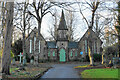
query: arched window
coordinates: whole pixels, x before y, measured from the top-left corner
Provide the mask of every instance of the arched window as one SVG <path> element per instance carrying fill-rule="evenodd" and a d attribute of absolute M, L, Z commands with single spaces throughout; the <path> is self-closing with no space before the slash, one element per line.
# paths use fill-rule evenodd
<path fill-rule="evenodd" d="M 94 53 L 96 53 L 96 45 L 97 47 L 96 41 L 94 41 Z"/>
<path fill-rule="evenodd" d="M 34 50 L 35 52 L 35 48 L 36 44 L 35 46 L 36 42 L 36 37 L 34 37 Z"/>
<path fill-rule="evenodd" d="M 77 56 L 77 49 L 75 52 L 75 56 Z"/>
<path fill-rule="evenodd" d="M 53 56 L 55 56 L 55 51 L 53 51 Z"/>
<path fill-rule="evenodd" d="M 32 53 L 32 40 L 30 40 L 30 51 L 28 52 Z"/>
<path fill-rule="evenodd" d="M 48 52 L 48 56 L 50 56 L 50 49 Z"/>
<path fill-rule="evenodd" d="M 72 51 L 71 49 L 70 55 L 72 58 L 73 54 Z"/>
<path fill-rule="evenodd" d="M 41 45 L 40 47 L 41 43 L 40 45 L 40 39 L 39 41 L 39 52 L 40 54 Z"/>
<path fill-rule="evenodd" d="M 88 50 L 87 49 L 87 40 L 85 40 L 85 52 L 86 54 Z"/>

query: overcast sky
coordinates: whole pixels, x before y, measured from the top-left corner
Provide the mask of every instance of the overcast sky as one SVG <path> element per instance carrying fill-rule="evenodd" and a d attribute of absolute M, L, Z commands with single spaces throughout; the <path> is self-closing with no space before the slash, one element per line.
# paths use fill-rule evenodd
<path fill-rule="evenodd" d="M 76 15 L 76 25 L 75 36 L 75 40 L 77 38 L 81 38 L 84 34 L 87 29 L 88 29 L 86 24 L 84 20 L 83 19 L 83 18 L 79 12 L 75 12 L 74 14 Z M 43 34 L 44 38 L 45 38 L 52 36 L 48 33 L 49 27 L 53 27 L 52 18 L 51 14 L 46 14 L 48 15 L 45 15 L 42 22 L 41 33 Z M 98 12 L 104 16 L 109 18 L 111 16 L 110 14 L 109 16 L 110 12 L 106 10 L 102 11 L 102 10 Z M 83 12 L 84 16 L 88 19 L 91 17 L 91 11 L 87 9 L 88 10 L 84 10 Z M 112 3 L 114 2 L 106 0 L 107 6 L 111 7 L 115 7 L 115 4 Z M 62 8 L 58 8 L 57 6 L 57 10 L 59 14 L 59 16 L 61 16 Z M 72 0 L 59 0 L 59 2 L 69 2 L 74 1 Z M 73 5 L 74 9 L 77 11 L 79 11 L 77 3 L 76 5 Z M 33 29 L 36 25 L 37 28 L 37 21 L 35 21 L 35 18 L 33 22 L 34 24 Z M 85 1 L 83 0 L 77 0 L 78 1 L 82 3 Z M 20 0 L 16 0 L 20 2 L 22 1 Z M 32 0 L 29 1 L 32 2 Z M 83 7 L 82 7 L 83 9 L 85 8 Z M 88 1 L 90 0 L 85 0 Z M 75 2 L 76 0 L 74 0 Z M 64 11 L 65 13 L 65 10 Z M 66 16 L 65 17 L 66 19 Z"/>
<path fill-rule="evenodd" d="M 76 20 L 77 18 L 76 23 L 75 37 L 75 40 L 77 38 L 81 38 L 84 34 L 88 28 L 84 20 L 83 19 L 83 18 L 79 12 L 75 12 L 74 14 L 76 15 Z M 51 35 L 47 32 L 49 28 L 47 27 L 52 26 L 51 23 L 52 25 L 51 18 L 51 14 L 47 14 L 44 18 L 42 23 L 42 27 L 41 31 L 44 36 L 44 37 L 48 37 Z M 112 16 L 108 14 L 110 14 L 110 12 L 106 10 L 103 11 L 99 11 L 99 13 L 106 17 L 107 19 L 107 17 L 109 18 Z M 88 10 L 84 10 L 83 14 L 84 14 L 85 17 L 89 19 L 91 16 L 91 12 Z M 116 5 L 111 2 L 107 2 L 107 4 L 110 8 L 110 5 L 112 7 L 116 7 L 114 6 Z M 58 8 L 58 11 L 60 12 L 58 12 L 61 17 L 61 15 L 62 9 L 60 8 Z M 72 6 L 77 10 L 78 10 L 78 5 L 77 4 L 75 5 Z M 65 10 L 64 11 L 65 13 Z"/>

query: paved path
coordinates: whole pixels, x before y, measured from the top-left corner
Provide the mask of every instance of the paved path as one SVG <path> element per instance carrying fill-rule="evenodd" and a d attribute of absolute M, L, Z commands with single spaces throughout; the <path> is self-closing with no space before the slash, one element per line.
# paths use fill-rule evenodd
<path fill-rule="evenodd" d="M 73 68 L 74 66 L 81 65 L 79 64 L 55 64 L 51 66 L 54 67 L 50 69 L 40 78 L 44 79 L 42 78 L 80 78 L 79 74 L 78 76 L 78 71 Z M 37 79 L 40 80 L 42 79 Z"/>

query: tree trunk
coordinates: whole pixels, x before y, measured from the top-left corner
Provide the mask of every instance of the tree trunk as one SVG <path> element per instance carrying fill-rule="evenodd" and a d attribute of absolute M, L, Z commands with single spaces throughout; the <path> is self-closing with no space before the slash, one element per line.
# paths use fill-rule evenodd
<path fill-rule="evenodd" d="M 89 55 L 90 65 L 94 66 L 93 65 L 94 63 L 93 59 L 93 56 L 92 49 L 89 47 L 88 46 L 89 51 Z"/>
<path fill-rule="evenodd" d="M 27 64 L 26 63 L 26 46 L 25 42 L 26 38 L 25 39 L 26 27 L 26 21 L 25 14 L 27 6 L 26 5 L 26 1 L 24 5 L 23 18 L 23 25 L 24 29 L 23 34 L 23 65 Z"/>
<path fill-rule="evenodd" d="M 23 66 L 26 62 L 26 51 L 25 38 L 25 33 L 23 31 Z"/>
<path fill-rule="evenodd" d="M 119 52 L 118 50 L 119 59 L 120 57 L 120 32 L 118 35 L 118 48 Z M 119 66 L 120 64 L 120 59 L 119 60 Z"/>
<path fill-rule="evenodd" d="M 38 23 L 38 33 L 40 36 L 41 30 L 41 20 L 39 20 Z"/>
<path fill-rule="evenodd" d="M 13 22 L 13 14 L 14 8 L 13 10 L 14 2 L 8 2 L 7 9 L 8 9 L 7 16 L 7 24 L 5 38 L 4 47 L 2 61 L 2 73 L 4 73 L 8 75 L 10 74 L 10 70 L 11 58 L 10 59 L 11 55 L 10 53 L 11 47 L 11 42 L 12 44 L 11 38 L 12 34 Z"/>
<path fill-rule="evenodd" d="M 3 47 L 4 43 L 5 31 L 4 31 L 6 27 L 5 23 L 6 25 L 5 16 L 5 4 L 6 3 L 2 2 L 2 29 L 1 33 L 2 39 L 2 51 L 3 49 L 4 45 Z"/>
<path fill-rule="evenodd" d="M 118 39 L 118 43 L 119 55 L 119 59 L 120 57 L 120 35 L 119 33 Z"/>
<path fill-rule="evenodd" d="M 105 55 L 103 51 L 102 56 L 102 60 L 101 64 L 104 64 L 105 62 L 105 58 L 104 57 Z"/>
<path fill-rule="evenodd" d="M 87 53 L 89 53 L 90 65 L 94 66 L 92 65 L 94 65 L 93 56 L 92 44 L 93 44 L 92 40 L 92 36 L 93 35 L 89 34 L 88 41 L 88 46 L 89 52 Z"/>

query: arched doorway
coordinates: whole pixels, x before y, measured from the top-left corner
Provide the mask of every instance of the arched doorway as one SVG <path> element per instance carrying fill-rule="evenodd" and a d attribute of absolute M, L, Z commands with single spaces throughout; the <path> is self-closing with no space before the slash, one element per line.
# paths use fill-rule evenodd
<path fill-rule="evenodd" d="M 65 50 L 64 49 L 60 49 L 59 54 L 60 52 L 59 59 L 60 62 L 65 62 L 66 60 Z"/>

